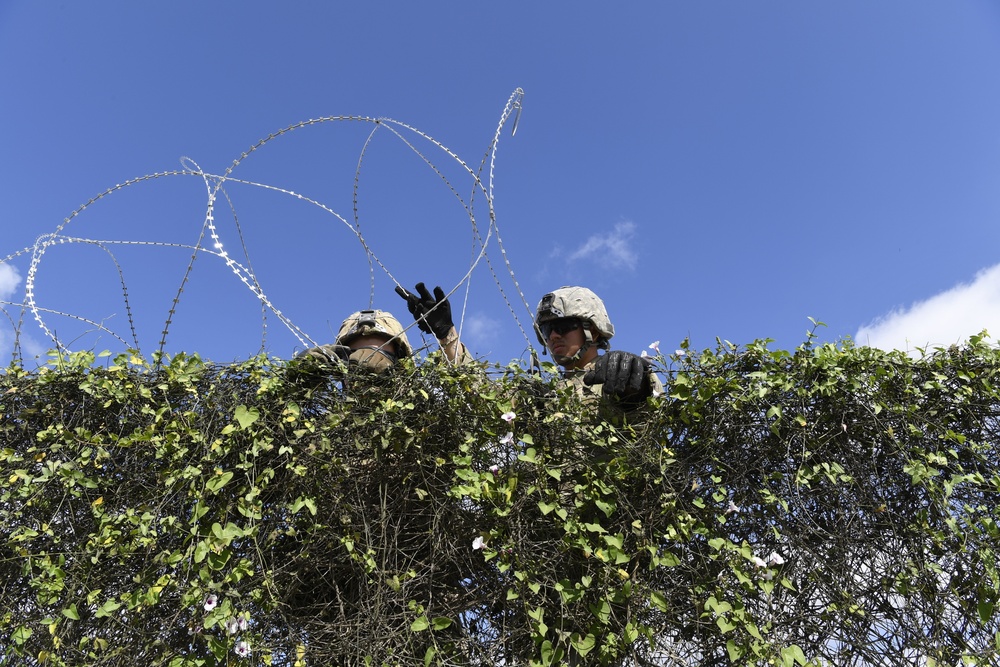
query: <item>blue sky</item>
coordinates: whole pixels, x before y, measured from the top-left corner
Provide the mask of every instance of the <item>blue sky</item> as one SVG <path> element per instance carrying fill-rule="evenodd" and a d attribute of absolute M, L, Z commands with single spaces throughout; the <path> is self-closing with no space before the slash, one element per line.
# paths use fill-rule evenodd
<path fill-rule="evenodd" d="M 220 363 L 245 358 L 262 349 L 285 359 L 310 342 L 329 342 L 345 314 L 372 305 L 411 320 L 392 286 L 422 281 L 446 287 L 470 349 L 493 362 L 526 357 L 531 312 L 543 293 L 567 283 L 589 286 L 604 298 L 617 331 L 613 346 L 639 352 L 656 340 L 667 353 L 688 337 L 695 349 L 772 337 L 775 347 L 793 348 L 804 340 L 812 318 L 826 323 L 819 337 L 904 349 L 960 341 L 985 328 L 1000 337 L 1000 13 L 995 2 L 899 0 L 595 3 L 364 3 L 302 2 L 40 3 L 16 0 L 0 4 L 0 194 L 4 203 L 0 274 L 0 350 L 8 360 L 21 303 L 30 295 L 46 328 L 72 349 L 119 350 L 136 342 L 147 355 L 158 348 L 168 317 L 167 352 L 197 352 Z M 481 245 L 491 228 L 489 201 L 457 158 L 476 172 L 496 135 L 492 185 L 493 234 Z M 29 356 L 52 346 L 30 310 L 20 329 Z M 223 251 L 257 281 L 269 305 L 264 330 L 261 302 L 217 253 Z M 515 135 L 510 120 L 497 136 L 502 113 L 517 88 L 525 92 Z M 222 248 L 206 232 L 209 195 L 236 160 L 210 211 Z M 279 134 L 240 159 L 257 142 L 308 119 L 328 119 Z M 39 248 L 37 240 L 56 231 L 65 242 Z M 202 248 L 184 280 L 203 230 Z"/>

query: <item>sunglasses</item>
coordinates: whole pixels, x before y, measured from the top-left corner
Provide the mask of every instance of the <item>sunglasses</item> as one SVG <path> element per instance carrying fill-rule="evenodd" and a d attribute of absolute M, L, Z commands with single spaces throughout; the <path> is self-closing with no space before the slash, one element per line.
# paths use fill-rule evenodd
<path fill-rule="evenodd" d="M 563 336 L 572 331 L 582 328 L 583 324 L 582 320 L 575 318 L 559 318 L 557 319 L 549 320 L 539 324 L 539 328 L 544 339 L 548 339 L 553 332 Z"/>

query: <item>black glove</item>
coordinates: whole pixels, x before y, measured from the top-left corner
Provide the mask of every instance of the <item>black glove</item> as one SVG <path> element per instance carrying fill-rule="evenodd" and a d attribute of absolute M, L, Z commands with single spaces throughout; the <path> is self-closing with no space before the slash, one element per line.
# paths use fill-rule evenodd
<path fill-rule="evenodd" d="M 428 334 L 433 334 L 439 339 L 444 339 L 454 326 L 452 317 L 450 304 L 440 286 L 435 287 L 433 298 L 422 281 L 415 286 L 419 296 L 409 292 L 399 285 L 395 289 L 396 293 L 406 300 L 408 309 L 422 331 Z"/>
<path fill-rule="evenodd" d="M 647 362 L 640 356 L 624 351 L 614 350 L 598 357 L 593 368 L 587 372 L 583 379 L 585 385 L 603 384 L 602 392 L 604 396 L 612 397 L 623 402 L 638 405 L 653 393 Z"/>

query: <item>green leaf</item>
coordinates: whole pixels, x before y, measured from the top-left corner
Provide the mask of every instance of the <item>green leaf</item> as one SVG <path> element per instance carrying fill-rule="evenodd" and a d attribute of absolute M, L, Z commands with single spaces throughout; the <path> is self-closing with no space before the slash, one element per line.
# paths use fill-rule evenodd
<path fill-rule="evenodd" d="M 601 624 L 607 625 L 610 619 L 611 611 L 611 606 L 607 600 L 602 600 L 595 604 L 589 605 L 590 612 L 598 619 Z"/>
<path fill-rule="evenodd" d="M 558 664 L 562 657 L 562 650 L 552 646 L 551 640 L 544 640 L 540 647 L 540 655 L 543 665 L 549 665 Z"/>
<path fill-rule="evenodd" d="M 571 641 L 573 647 L 581 656 L 585 656 L 594 649 L 597 643 L 596 637 L 592 634 L 588 634 L 582 638 L 578 635 L 574 635 Z"/>
<path fill-rule="evenodd" d="M 806 660 L 805 655 L 800 647 L 796 645 L 792 645 L 781 650 L 781 655 L 784 665 L 790 667 L 794 661 L 800 665 L 806 665 Z"/>
<path fill-rule="evenodd" d="M 978 614 L 983 625 L 988 624 L 994 613 L 995 606 L 991 601 L 979 601 L 977 608 Z"/>
<path fill-rule="evenodd" d="M 625 640 L 627 644 L 631 644 L 635 642 L 639 637 L 639 633 L 638 629 L 632 622 L 628 622 L 625 627 L 623 635 Z"/>
<path fill-rule="evenodd" d="M 11 637 L 17 645 L 22 645 L 33 635 L 33 630 L 26 626 L 20 626 L 12 633 Z"/>
<path fill-rule="evenodd" d="M 209 479 L 206 483 L 206 489 L 213 493 L 217 493 L 219 489 L 220 489 L 233 478 L 233 472 L 229 471 L 217 475 Z"/>
<path fill-rule="evenodd" d="M 737 626 L 724 617 L 721 616 L 716 619 L 716 623 L 720 629 L 723 634 L 727 633 L 735 629 Z"/>
<path fill-rule="evenodd" d="M 246 429 L 259 419 L 260 414 L 257 408 L 252 408 L 248 409 L 245 405 L 240 405 L 235 410 L 234 415 L 239 424 L 242 429 Z"/>
<path fill-rule="evenodd" d="M 101 618 L 106 617 L 110 615 L 121 607 L 121 604 L 113 599 L 110 599 L 103 604 L 95 613 L 96 617 Z"/>
<path fill-rule="evenodd" d="M 434 630 L 442 630 L 447 628 L 452 625 L 452 619 L 445 617 L 435 617 L 432 622 L 432 626 Z"/>
<path fill-rule="evenodd" d="M 81 620 L 75 603 L 69 606 L 69 607 L 62 610 L 62 614 L 67 618 L 73 620 Z"/>
<path fill-rule="evenodd" d="M 418 632 L 426 630 L 430 627 L 430 620 L 424 615 L 420 616 L 414 620 L 409 629 L 414 632 Z"/>
<path fill-rule="evenodd" d="M 537 463 L 537 453 L 534 448 L 528 448 L 526 452 L 518 455 L 518 459 L 525 462 L 532 463 Z"/>

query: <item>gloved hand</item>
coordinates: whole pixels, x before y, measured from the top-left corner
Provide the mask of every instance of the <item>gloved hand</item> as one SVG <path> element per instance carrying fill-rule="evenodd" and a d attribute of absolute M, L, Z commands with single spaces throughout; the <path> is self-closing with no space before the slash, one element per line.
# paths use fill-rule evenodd
<path fill-rule="evenodd" d="M 329 378 L 337 379 L 342 376 L 347 367 L 346 360 L 351 351 L 349 347 L 338 345 L 323 345 L 310 348 L 298 354 L 288 364 L 287 379 L 294 384 L 310 388 L 318 387 Z"/>
<path fill-rule="evenodd" d="M 632 353 L 618 350 L 612 350 L 598 357 L 593 368 L 587 372 L 583 379 L 584 385 L 603 384 L 602 392 L 604 396 L 611 397 L 626 403 L 638 405 L 653 393 L 647 362 L 641 357 Z"/>
<path fill-rule="evenodd" d="M 408 309 L 415 319 L 421 331 L 433 335 L 440 340 L 445 338 L 454 326 L 452 316 L 450 304 L 440 286 L 435 287 L 433 297 L 422 282 L 416 284 L 416 289 L 419 295 L 411 293 L 400 286 L 395 287 L 396 293 L 406 300 Z"/>
<path fill-rule="evenodd" d="M 339 366 L 348 358 L 351 352 L 351 348 L 347 346 L 328 344 L 310 348 L 297 355 L 296 359 L 307 359 L 314 360 L 323 365 L 328 365 Z"/>

